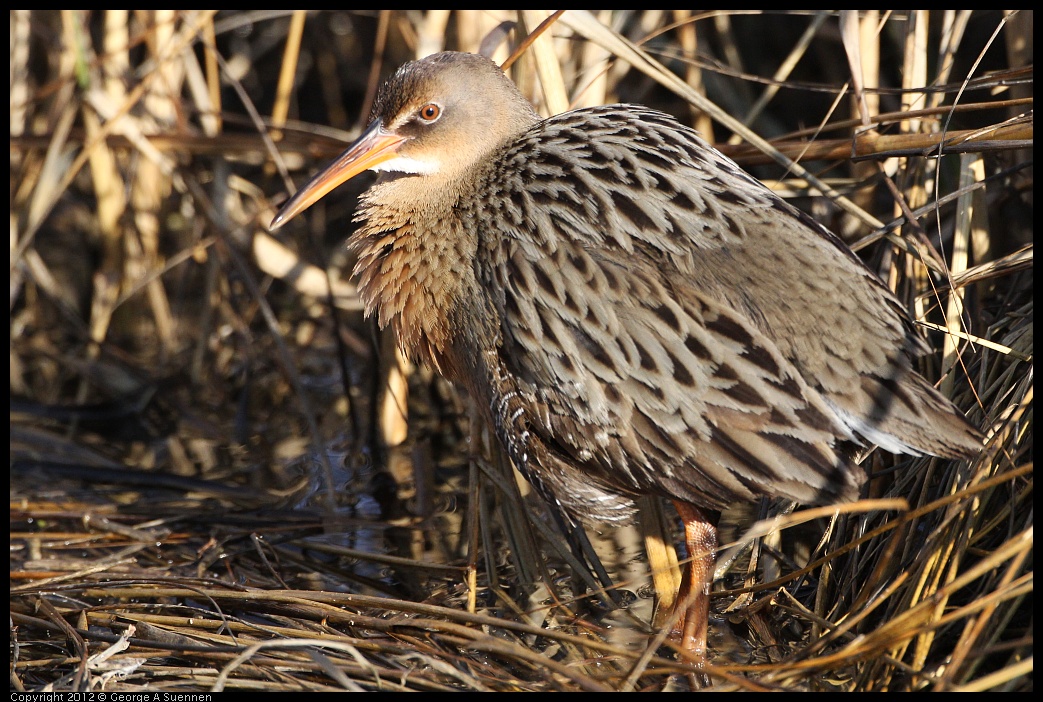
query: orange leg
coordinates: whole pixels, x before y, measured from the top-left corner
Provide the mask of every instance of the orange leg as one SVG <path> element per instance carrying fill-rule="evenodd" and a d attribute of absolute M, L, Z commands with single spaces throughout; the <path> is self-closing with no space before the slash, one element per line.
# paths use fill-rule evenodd
<path fill-rule="evenodd" d="M 718 545 L 716 522 L 719 516 L 716 512 L 705 511 L 689 503 L 674 501 L 675 506 L 684 524 L 688 561 L 682 572 L 682 581 L 675 606 L 680 613 L 676 620 L 676 629 L 672 632 L 683 650 L 692 661 L 700 665 L 705 661 L 709 605 L 709 597 L 716 560 L 716 552 Z"/>

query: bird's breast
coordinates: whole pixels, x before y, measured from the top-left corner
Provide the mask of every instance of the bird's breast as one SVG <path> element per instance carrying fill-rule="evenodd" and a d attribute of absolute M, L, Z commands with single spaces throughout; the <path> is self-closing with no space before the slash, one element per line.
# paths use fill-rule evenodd
<path fill-rule="evenodd" d="M 456 215 L 451 207 L 431 207 L 413 198 L 394 197 L 395 207 L 384 199 L 379 185 L 363 196 L 357 218 L 361 225 L 350 241 L 349 247 L 358 256 L 354 271 L 366 315 L 376 315 L 381 328 L 392 326 L 403 349 L 410 357 L 446 373 L 448 366 L 460 365 L 448 357 L 458 345 L 454 339 L 462 334 L 471 334 L 481 321 L 473 318 L 473 300 L 480 295 L 474 272 L 476 235 Z"/>

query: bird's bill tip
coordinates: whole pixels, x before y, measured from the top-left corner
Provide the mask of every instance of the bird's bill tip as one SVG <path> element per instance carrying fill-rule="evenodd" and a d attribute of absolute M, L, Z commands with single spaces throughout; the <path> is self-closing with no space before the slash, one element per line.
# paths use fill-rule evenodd
<path fill-rule="evenodd" d="M 269 226 L 270 231 L 277 229 L 310 207 L 334 189 L 357 175 L 393 157 L 405 138 L 385 130 L 379 121 L 374 121 L 361 136 L 327 167 L 316 175 L 284 204 Z"/>

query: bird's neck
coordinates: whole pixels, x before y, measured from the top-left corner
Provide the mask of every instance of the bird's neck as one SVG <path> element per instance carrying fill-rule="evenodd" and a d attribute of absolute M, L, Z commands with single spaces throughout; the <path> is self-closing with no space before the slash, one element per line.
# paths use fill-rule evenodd
<path fill-rule="evenodd" d="M 462 301 L 473 299 L 477 294 L 474 265 L 478 234 L 463 226 L 454 211 L 451 184 L 434 184 L 422 177 L 395 179 L 377 183 L 361 197 L 357 218 L 362 223 L 349 244 L 358 257 L 355 272 L 367 316 L 376 313 L 381 329 L 392 324 L 402 348 L 413 358 L 429 364 L 446 374 L 454 360 L 447 357 L 455 346 L 453 335 L 460 333 Z M 440 188 L 439 193 L 419 192 L 432 187 Z"/>

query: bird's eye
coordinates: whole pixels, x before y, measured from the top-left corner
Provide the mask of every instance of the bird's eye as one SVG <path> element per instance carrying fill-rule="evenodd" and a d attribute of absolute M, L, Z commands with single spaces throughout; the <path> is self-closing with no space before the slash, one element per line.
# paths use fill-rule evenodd
<path fill-rule="evenodd" d="M 439 105 L 433 103 L 429 103 L 420 108 L 419 113 L 420 118 L 426 122 L 430 123 L 436 121 L 439 117 L 441 113 L 441 109 Z"/>

